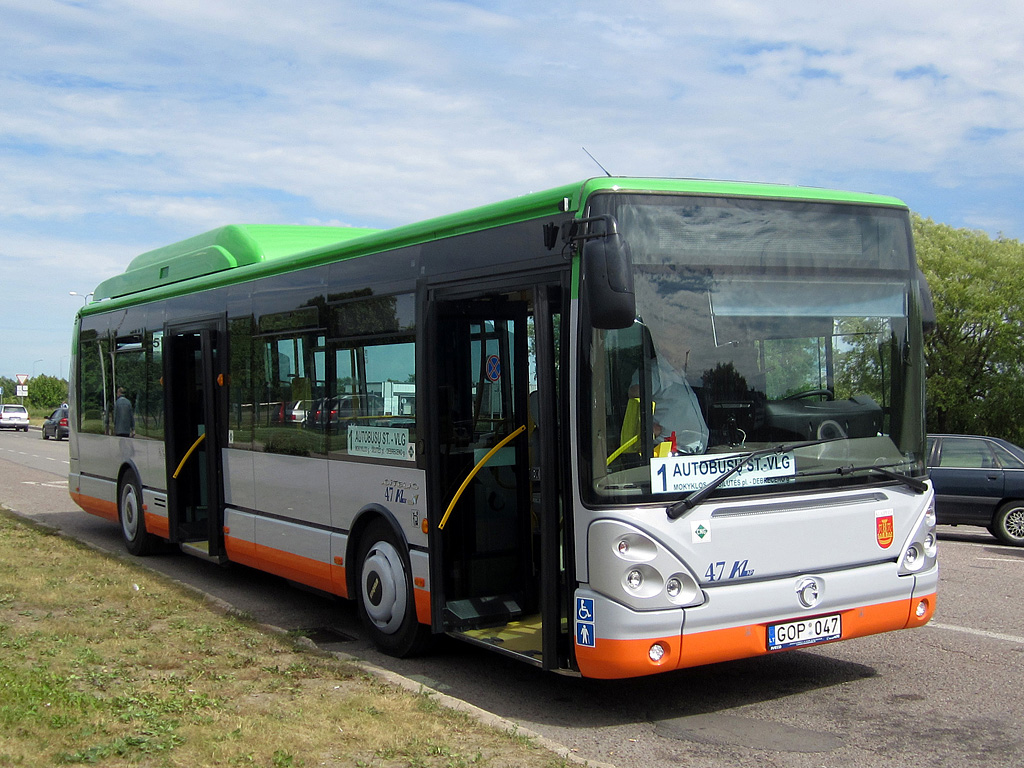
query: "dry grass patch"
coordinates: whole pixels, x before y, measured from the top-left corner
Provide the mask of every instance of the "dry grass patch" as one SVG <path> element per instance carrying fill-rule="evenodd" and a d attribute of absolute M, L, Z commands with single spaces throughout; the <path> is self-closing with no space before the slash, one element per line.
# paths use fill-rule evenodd
<path fill-rule="evenodd" d="M 546 768 L 565 765 L 563 759 L 519 737 L 484 727 L 465 715 L 437 706 L 430 697 L 401 691 L 331 657 L 305 650 L 284 637 L 267 634 L 241 619 L 213 612 L 192 594 L 130 562 L 100 554 L 2 513 L 0 517 L 0 767 L 85 764 L 107 766 L 318 766 L 444 767 L 475 766 Z"/>

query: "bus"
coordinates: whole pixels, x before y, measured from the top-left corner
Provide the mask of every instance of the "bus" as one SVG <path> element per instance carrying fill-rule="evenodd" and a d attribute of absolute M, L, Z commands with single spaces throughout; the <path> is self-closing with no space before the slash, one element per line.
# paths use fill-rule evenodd
<path fill-rule="evenodd" d="M 556 672 L 595 678 L 628 678 L 921 626 L 933 616 L 938 577 L 933 496 L 925 470 L 923 337 L 934 317 L 927 285 L 916 265 L 907 206 L 892 197 L 757 183 L 601 177 L 389 230 L 301 226 L 231 225 L 145 253 L 100 285 L 76 317 L 70 397 L 70 494 L 84 510 L 119 524 L 127 550 L 135 556 L 170 547 L 218 563 L 252 567 L 351 601 L 375 646 L 397 657 L 422 652 L 433 636 L 448 635 Z"/>

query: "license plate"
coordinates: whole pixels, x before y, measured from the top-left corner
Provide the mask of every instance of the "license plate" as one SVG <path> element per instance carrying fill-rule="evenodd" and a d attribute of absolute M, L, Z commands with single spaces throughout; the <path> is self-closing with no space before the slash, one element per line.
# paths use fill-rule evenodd
<path fill-rule="evenodd" d="M 841 615 L 835 614 L 814 618 L 769 625 L 767 629 L 767 650 L 772 651 L 815 644 L 840 639 L 842 634 Z"/>

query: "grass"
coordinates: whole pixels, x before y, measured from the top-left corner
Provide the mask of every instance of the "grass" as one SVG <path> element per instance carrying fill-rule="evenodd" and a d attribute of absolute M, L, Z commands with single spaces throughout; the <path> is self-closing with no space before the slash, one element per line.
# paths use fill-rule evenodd
<path fill-rule="evenodd" d="M 0 767 L 82 765 L 115 766 L 357 766 L 388 768 L 460 768 L 465 766 L 551 768 L 568 765 L 563 758 L 514 733 L 489 728 L 466 715 L 437 705 L 432 696 L 406 692 L 336 658 L 306 649 L 287 637 L 265 632 L 244 619 L 215 613 L 196 595 L 128 561 L 99 553 L 0 511 Z"/>

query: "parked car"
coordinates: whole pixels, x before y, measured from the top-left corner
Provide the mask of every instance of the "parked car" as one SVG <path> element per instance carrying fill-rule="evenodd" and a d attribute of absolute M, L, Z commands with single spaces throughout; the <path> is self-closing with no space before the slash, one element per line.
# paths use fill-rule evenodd
<path fill-rule="evenodd" d="M 27 432 L 29 428 L 29 418 L 27 410 L 24 406 L 16 404 L 5 404 L 0 407 L 0 429 L 7 428 L 11 428 Z"/>
<path fill-rule="evenodd" d="M 51 436 L 58 440 L 65 439 L 69 436 L 68 417 L 68 409 L 62 406 L 57 408 L 53 412 L 42 424 L 42 439 L 49 439 Z"/>
<path fill-rule="evenodd" d="M 382 416 L 384 412 L 384 403 L 383 398 L 375 394 L 361 395 L 345 395 L 321 399 L 313 402 L 306 411 L 305 426 L 312 429 L 332 431 L 336 431 L 340 424 Z"/>
<path fill-rule="evenodd" d="M 301 425 L 305 423 L 310 402 L 306 400 L 300 400 L 295 402 L 287 409 L 286 420 L 290 423 Z"/>
<path fill-rule="evenodd" d="M 937 522 L 941 524 L 983 526 L 1003 543 L 1016 546 L 1024 546 L 1024 449 L 999 438 L 965 435 L 930 435 L 928 439 L 928 465 L 936 496 Z"/>

